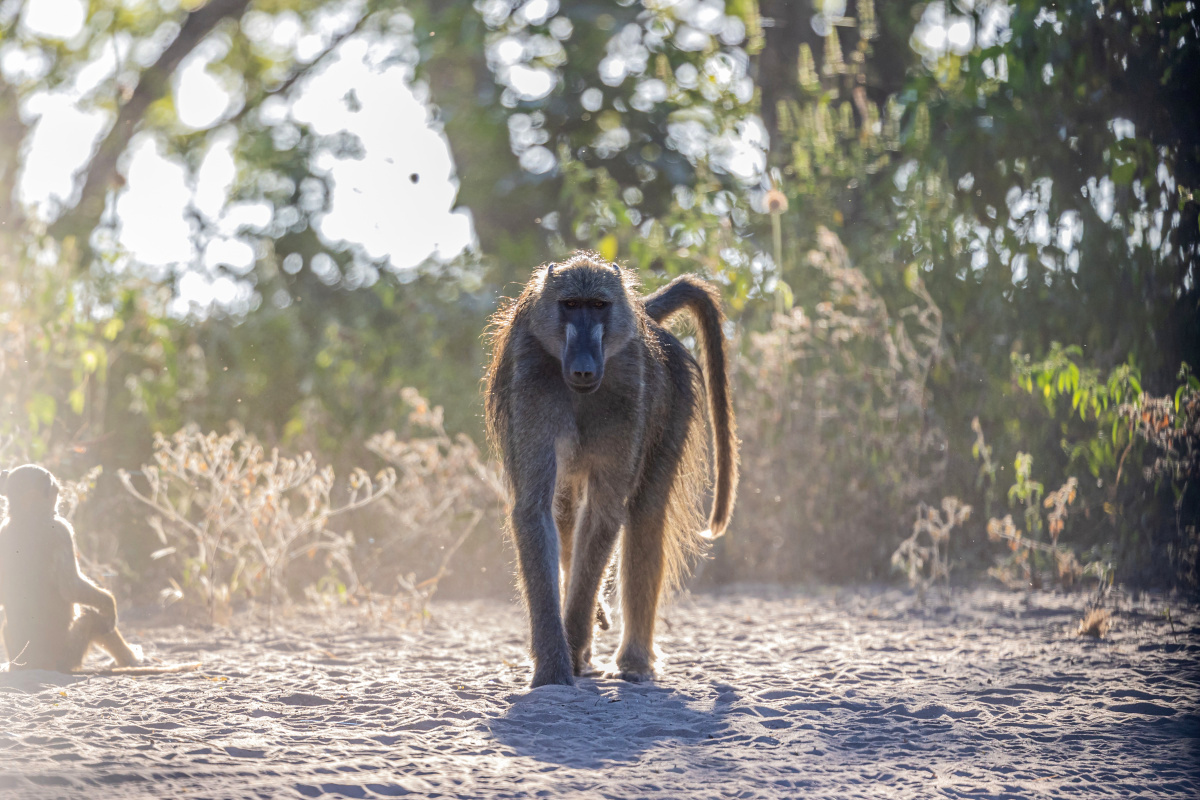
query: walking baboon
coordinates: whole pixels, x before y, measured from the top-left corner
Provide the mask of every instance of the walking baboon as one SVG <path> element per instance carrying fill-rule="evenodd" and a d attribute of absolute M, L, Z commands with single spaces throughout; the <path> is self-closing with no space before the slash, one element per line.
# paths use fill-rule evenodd
<path fill-rule="evenodd" d="M 653 678 L 653 633 L 660 592 L 680 577 L 690 556 L 726 528 L 733 506 L 737 477 L 736 439 L 725 361 L 723 319 L 716 290 L 700 279 L 684 275 L 648 297 L 639 297 L 636 275 L 591 253 L 578 253 L 565 262 L 539 267 L 519 297 L 493 317 L 491 363 L 487 373 L 486 414 L 489 436 L 502 455 L 513 498 L 510 521 L 530 623 L 535 669 L 531 685 L 573 684 L 573 677 L 590 669 L 593 623 L 605 616 L 597 610 L 597 592 L 621 530 L 617 566 L 622 633 L 613 674 L 633 682 Z M 707 449 L 703 438 L 706 394 L 717 471 L 708 531 L 702 532 L 697 506 L 706 473 Z M 660 324 L 682 309 L 695 315 L 705 364 L 703 372 L 683 344 Z M 560 601 L 560 568 L 567 577 L 562 588 L 565 608 Z"/>
<path fill-rule="evenodd" d="M 0 473 L 0 496 L 7 498 L 8 516 L 0 525 L 0 605 L 4 606 L 6 621 L 2 632 L 11 668 L 38 668 L 69 671 L 79 668 L 93 643 L 110 653 L 120 667 L 138 666 L 139 659 L 116 628 L 117 612 L 114 597 L 80 573 L 71 525 L 56 513 L 60 485 L 49 471 L 34 465 L 27 465 Z M 75 616 L 75 603 L 85 607 Z"/>

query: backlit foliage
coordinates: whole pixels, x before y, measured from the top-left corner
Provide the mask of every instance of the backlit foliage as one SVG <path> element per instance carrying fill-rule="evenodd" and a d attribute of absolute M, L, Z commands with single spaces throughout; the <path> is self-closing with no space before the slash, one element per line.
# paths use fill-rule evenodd
<path fill-rule="evenodd" d="M 480 441 L 481 330 L 499 301 L 541 261 L 586 246 L 634 267 L 650 289 L 686 270 L 721 284 L 730 318 L 747 475 L 734 524 L 704 578 L 880 578 L 910 531 L 915 506 L 954 496 L 980 510 L 954 537 L 954 569 L 979 575 L 1017 534 L 1030 565 L 1016 577 L 1058 580 L 1057 555 L 1024 543 L 1070 549 L 1081 564 L 1111 564 L 1118 579 L 1146 585 L 1197 579 L 1196 381 L 1178 368 L 1199 361 L 1200 13 L 1195 2 L 980 0 L 971 3 L 597 0 L 370 0 L 364 3 L 232 0 L 177 4 L 91 1 L 77 35 L 63 42 L 21 25 L 23 3 L 0 6 L 0 442 L 73 480 L 104 464 L 93 495 L 103 503 L 120 494 L 113 476 L 154 459 L 155 432 L 223 430 L 232 418 L 255 441 L 313 452 L 312 462 L 346 468 L 377 457 L 410 465 L 396 492 L 343 520 L 357 531 L 352 548 L 326 533 L 239 535 L 161 525 L 177 552 L 148 562 L 143 516 L 102 512 L 80 536 L 134 586 L 143 572 L 201 600 L 282 594 L 282 575 L 353 598 L 351 567 L 376 591 L 483 583 L 507 563 L 491 513 L 487 459 L 458 435 Z M 449 263 L 391 265 L 358 242 L 328 241 L 319 232 L 333 198 L 329 161 L 361 156 L 364 138 L 352 128 L 325 136 L 293 114 L 292 102 L 348 47 L 406 71 L 455 157 L 457 202 L 471 214 L 479 248 Z M 149 270 L 116 245 L 131 153 L 136 143 L 151 144 L 192 182 L 211 148 L 228 145 L 235 177 L 224 206 L 185 213 L 192 261 Z M 49 99 L 95 114 L 101 129 L 63 196 L 32 208 L 18 190 L 41 111 Z M 210 125 L 185 125 L 176 99 L 185 64 L 228 90 L 229 104 Z M 179 313 L 182 284 L 197 277 L 227 287 L 231 300 Z M 164 497 L 229 517 L 203 482 L 176 486 L 160 471 Z M 431 429 L 411 417 L 402 389 L 412 386 L 445 408 Z M 245 264 L 207 263 L 204 245 L 222 237 L 253 254 Z M 379 208 L 378 226 L 416 224 Z M 302 484 L 282 491 L 306 508 Z M 971 36 L 950 42 L 947 24 Z M 991 518 L 1000 542 L 982 535 Z"/>
<path fill-rule="evenodd" d="M 879 531 L 896 532 L 914 502 L 941 484 L 944 467 L 944 434 L 928 419 L 930 373 L 942 356 L 942 316 L 914 271 L 910 285 L 909 303 L 894 316 L 859 269 L 854 268 L 840 239 L 829 230 L 820 231 L 820 248 L 808 254 L 807 292 L 823 298 L 810 309 L 799 305 L 774 317 L 771 330 L 751 335 L 739 390 L 744 478 L 738 514 L 754 521 L 725 545 L 736 563 L 747 563 L 747 570 L 787 573 L 815 567 L 827 575 L 845 577 L 863 568 L 883 571 L 897 542 Z"/>

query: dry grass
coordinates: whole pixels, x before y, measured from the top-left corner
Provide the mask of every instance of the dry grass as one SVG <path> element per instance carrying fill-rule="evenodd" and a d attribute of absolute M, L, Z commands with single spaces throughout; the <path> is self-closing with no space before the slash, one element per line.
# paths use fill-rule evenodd
<path fill-rule="evenodd" d="M 1103 639 L 1111 628 L 1111 613 L 1106 609 L 1094 608 L 1080 621 L 1077 635 L 1086 636 L 1096 639 Z"/>

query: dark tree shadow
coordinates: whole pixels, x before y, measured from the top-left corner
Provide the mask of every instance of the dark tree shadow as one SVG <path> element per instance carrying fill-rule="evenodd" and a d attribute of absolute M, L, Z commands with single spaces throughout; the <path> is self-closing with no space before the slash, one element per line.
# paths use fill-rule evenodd
<path fill-rule="evenodd" d="M 498 742 L 536 760 L 581 768 L 599 768 L 609 764 L 635 762 L 643 752 L 668 739 L 695 743 L 718 738 L 729 731 L 724 719 L 728 706 L 737 699 L 732 687 L 713 684 L 708 690 L 715 689 L 719 697 L 715 702 L 709 690 L 701 698 L 679 688 L 614 680 L 582 678 L 576 687 L 547 686 L 510 696 L 512 704 L 504 714 L 489 721 L 488 730 Z"/>

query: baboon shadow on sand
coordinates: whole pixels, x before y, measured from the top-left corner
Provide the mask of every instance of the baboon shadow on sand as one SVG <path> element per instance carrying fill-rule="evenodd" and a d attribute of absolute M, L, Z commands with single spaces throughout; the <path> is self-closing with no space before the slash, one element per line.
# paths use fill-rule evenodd
<path fill-rule="evenodd" d="M 512 703 L 505 713 L 489 721 L 488 728 L 493 738 L 521 755 L 543 762 L 594 770 L 615 762 L 636 763 L 646 751 L 672 740 L 687 743 L 697 743 L 720 738 L 730 731 L 725 719 L 729 706 L 739 699 L 733 687 L 715 683 L 711 688 L 719 695 L 717 702 L 694 697 L 684 690 L 648 683 L 581 680 L 576 687 L 545 686 L 511 698 Z"/>

